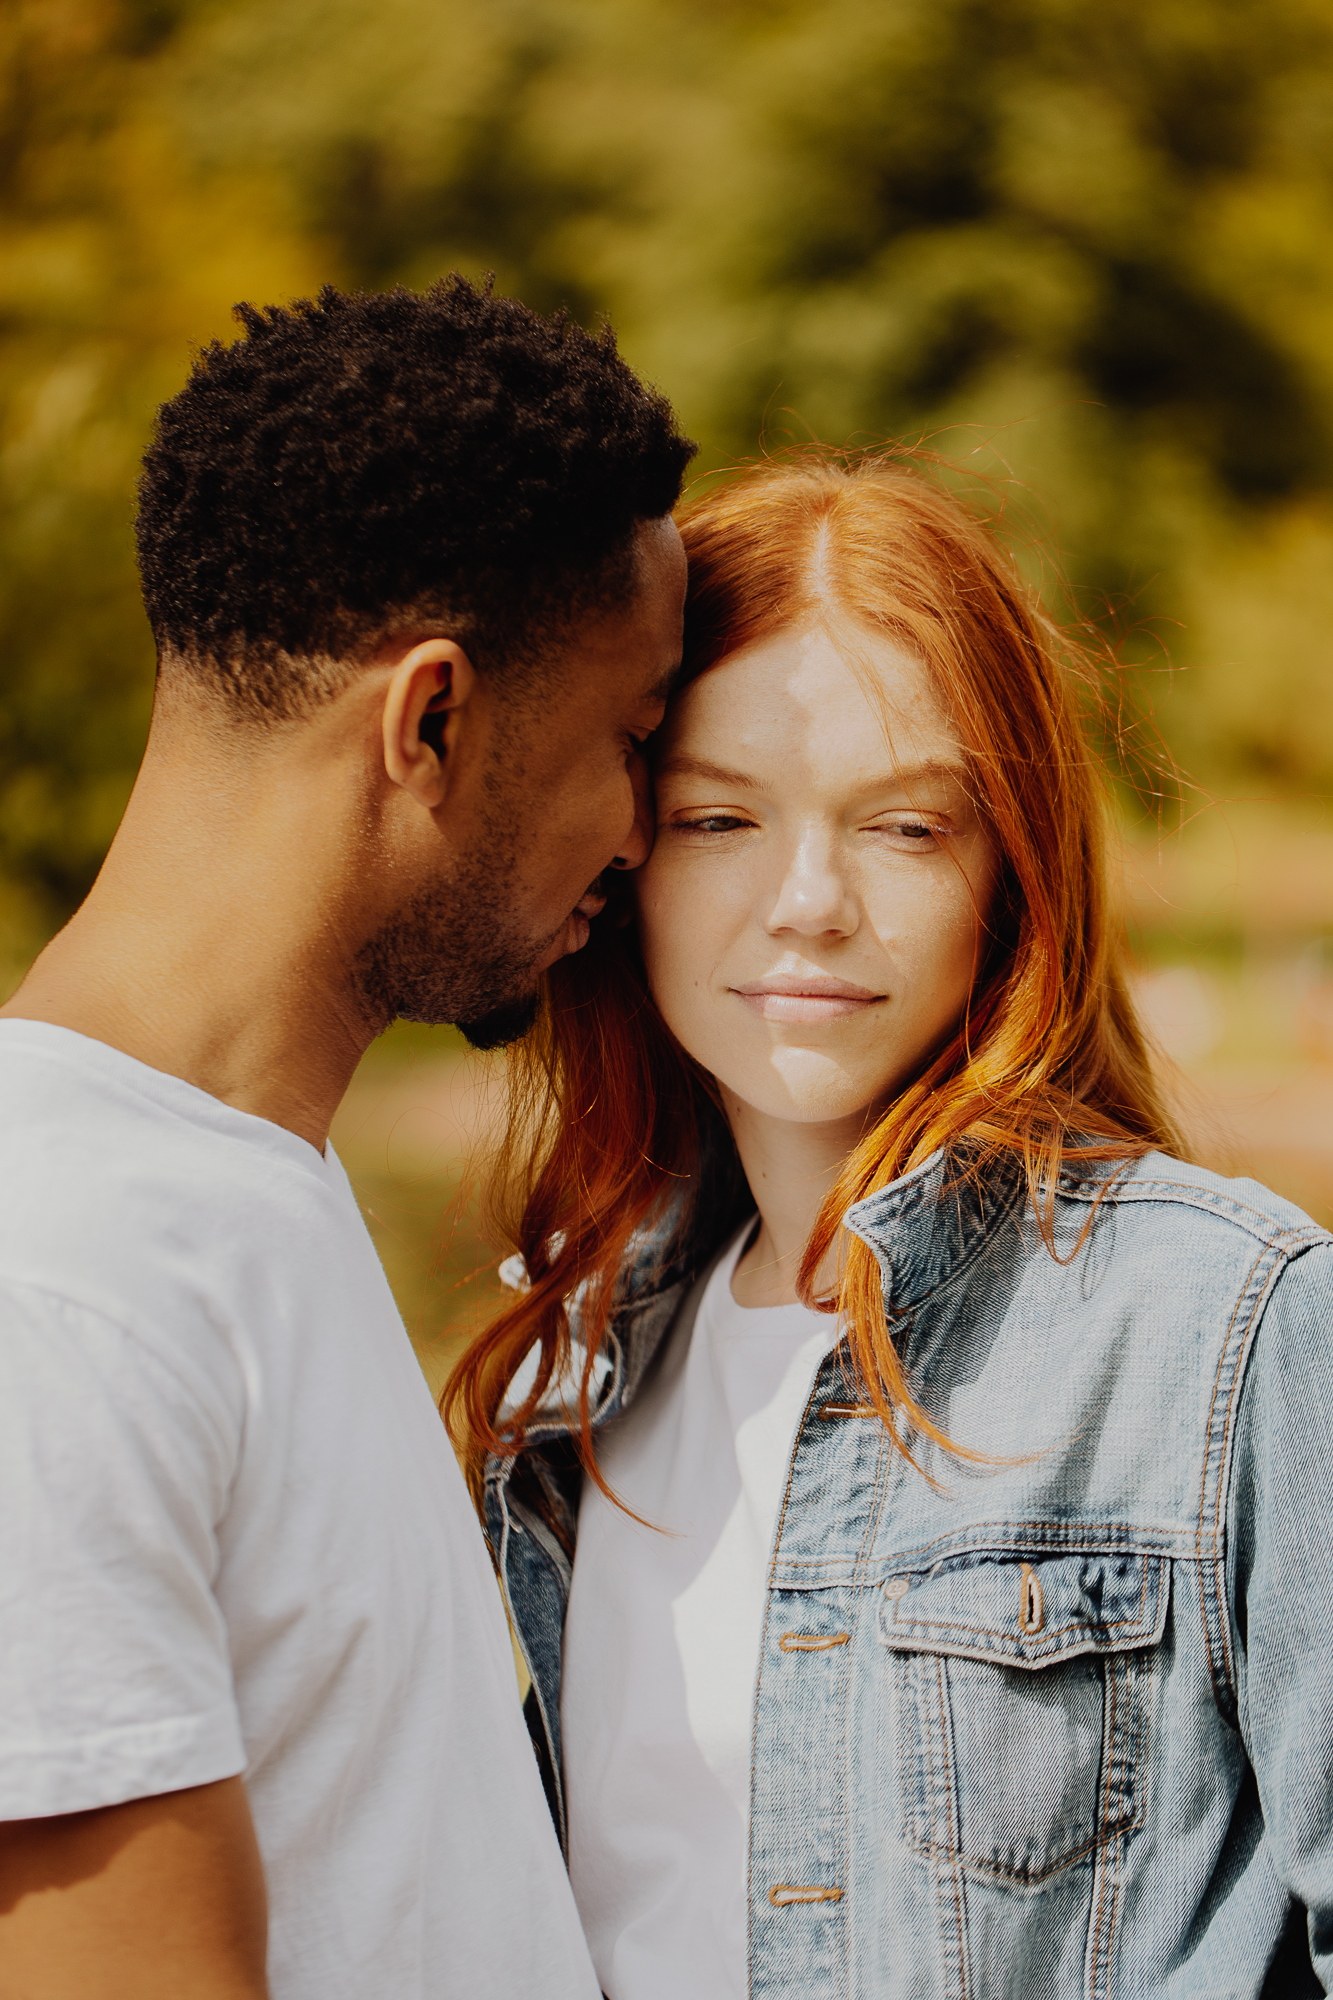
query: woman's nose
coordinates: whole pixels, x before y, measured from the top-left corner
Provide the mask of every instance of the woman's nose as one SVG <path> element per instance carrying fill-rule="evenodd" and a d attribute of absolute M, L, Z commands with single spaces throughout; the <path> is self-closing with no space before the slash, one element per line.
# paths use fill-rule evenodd
<path fill-rule="evenodd" d="M 857 928 L 859 910 L 835 851 L 828 843 L 808 841 L 796 849 L 785 872 L 766 923 L 770 933 L 788 930 L 811 936 L 831 933 L 847 936 Z"/>

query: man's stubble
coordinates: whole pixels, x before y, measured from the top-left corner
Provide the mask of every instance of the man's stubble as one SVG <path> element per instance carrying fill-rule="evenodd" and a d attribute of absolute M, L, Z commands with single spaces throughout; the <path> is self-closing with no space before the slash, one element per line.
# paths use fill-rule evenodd
<path fill-rule="evenodd" d="M 462 857 L 452 876 L 416 893 L 361 949 L 353 973 L 358 1000 L 377 1033 L 396 1019 L 457 1026 L 475 1049 L 495 1049 L 519 1039 L 531 1027 L 539 1005 L 538 968 L 557 932 L 535 940 L 515 923 L 515 886 L 520 872 L 512 832 L 489 821 L 478 843 Z"/>

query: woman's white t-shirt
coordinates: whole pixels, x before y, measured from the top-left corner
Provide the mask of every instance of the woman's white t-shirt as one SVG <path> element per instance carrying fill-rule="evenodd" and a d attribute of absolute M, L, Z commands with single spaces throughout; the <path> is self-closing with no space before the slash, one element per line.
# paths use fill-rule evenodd
<path fill-rule="evenodd" d="M 269 1990 L 275 2000 L 468 2000 L 487 1994 L 594 2000 L 597 1990 L 521 1716 L 503 1612 L 474 1511 L 345 1175 L 334 1155 L 102 1044 L 55 1026 L 5 1019 L 0 1035 L 0 1820 L 64 1814 L 244 1775 L 266 1869 L 270 1914 Z"/>
<path fill-rule="evenodd" d="M 634 1405 L 601 1447 L 600 1464 L 613 1491 L 646 1527 L 585 1482 L 564 1643 L 561 1709 L 572 1883 L 598 1975 L 609 2000 L 741 2000 L 748 1993 L 746 1883 L 753 1701 L 771 1550 L 795 1434 L 822 1359 L 836 1338 L 836 1320 L 796 1304 L 749 1310 L 735 1303 L 730 1282 L 752 1225 L 747 1226 L 696 1288 Z"/>

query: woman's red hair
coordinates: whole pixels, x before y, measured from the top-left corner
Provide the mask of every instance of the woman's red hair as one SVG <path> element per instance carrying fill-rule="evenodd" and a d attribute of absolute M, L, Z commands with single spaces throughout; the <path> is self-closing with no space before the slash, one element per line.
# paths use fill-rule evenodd
<path fill-rule="evenodd" d="M 812 1288 L 849 1207 L 945 1147 L 973 1173 L 1000 1155 L 1019 1162 L 1048 1240 L 1055 1179 L 1069 1151 L 1083 1161 L 1132 1158 L 1155 1146 L 1177 1150 L 1125 983 L 1121 932 L 1108 888 L 1107 778 L 1089 743 L 1081 712 L 1099 684 L 1095 647 L 1061 632 L 1037 608 L 989 531 L 906 451 L 852 459 L 811 451 L 742 470 L 683 509 L 679 523 L 689 557 L 685 671 L 693 679 L 745 645 L 821 613 L 875 631 L 924 660 L 972 753 L 973 787 L 1001 859 L 999 886 L 985 924 L 991 938 L 963 1022 L 850 1155 L 815 1224 L 799 1279 L 805 1302 L 839 1313 L 864 1391 L 898 1440 L 897 1416 L 949 1446 L 910 1390 L 895 1346 L 878 1263 L 860 1239 L 841 1235 L 835 1294 L 817 1301 Z M 607 913 L 585 949 L 549 972 L 540 1020 L 515 1058 L 511 1117 L 497 1181 L 497 1212 L 525 1262 L 529 1283 L 471 1347 L 445 1390 L 444 1407 L 476 1486 L 489 1453 L 515 1453 L 547 1391 L 572 1365 L 567 1301 L 580 1292 L 579 1453 L 599 1486 L 590 1421 L 590 1386 L 630 1244 L 696 1164 L 710 1085 L 667 1030 L 647 990 L 632 930 Z M 537 1377 L 518 1407 L 500 1412 L 516 1370 L 537 1349 Z"/>

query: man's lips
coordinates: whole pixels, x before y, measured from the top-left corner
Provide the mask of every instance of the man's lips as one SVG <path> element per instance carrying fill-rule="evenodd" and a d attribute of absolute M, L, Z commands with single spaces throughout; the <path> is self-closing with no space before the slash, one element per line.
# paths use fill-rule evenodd
<path fill-rule="evenodd" d="M 584 895 L 552 939 L 536 968 L 540 972 L 547 970 L 561 958 L 582 949 L 587 942 L 590 934 L 591 921 L 605 906 L 607 898 L 594 884 Z"/>
<path fill-rule="evenodd" d="M 547 970 L 561 959 L 583 948 L 590 934 L 590 921 L 579 910 L 575 910 L 565 921 L 548 945 L 538 962 L 536 969 L 540 973 Z"/>
<path fill-rule="evenodd" d="M 774 974 L 730 989 L 750 1010 L 770 1021 L 783 1022 L 817 1023 L 850 1016 L 882 1002 L 886 996 L 871 989 L 827 975 L 811 974 Z"/>

